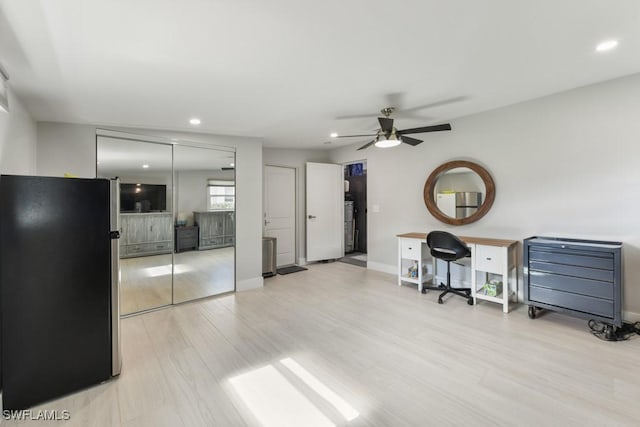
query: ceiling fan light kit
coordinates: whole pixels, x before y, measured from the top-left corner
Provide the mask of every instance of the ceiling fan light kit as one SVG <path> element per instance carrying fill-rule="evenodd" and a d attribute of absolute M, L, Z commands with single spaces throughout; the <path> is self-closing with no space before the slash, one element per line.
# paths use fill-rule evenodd
<path fill-rule="evenodd" d="M 384 135 L 382 135 L 378 138 L 374 144 L 376 147 L 383 148 L 387 148 L 394 147 L 401 144 L 401 140 L 397 138 L 395 134 L 393 134 L 388 138 Z"/>

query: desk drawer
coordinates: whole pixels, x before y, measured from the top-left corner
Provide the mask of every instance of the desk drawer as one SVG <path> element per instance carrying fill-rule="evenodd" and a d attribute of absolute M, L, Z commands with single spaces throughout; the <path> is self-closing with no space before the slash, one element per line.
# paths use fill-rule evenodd
<path fill-rule="evenodd" d="M 490 273 L 503 274 L 506 252 L 502 247 L 477 244 L 475 247 L 475 254 L 474 252 L 476 270 Z"/>
<path fill-rule="evenodd" d="M 422 241 L 417 239 L 401 239 L 401 257 L 407 259 L 416 260 L 420 260 L 421 255 L 421 251 Z"/>

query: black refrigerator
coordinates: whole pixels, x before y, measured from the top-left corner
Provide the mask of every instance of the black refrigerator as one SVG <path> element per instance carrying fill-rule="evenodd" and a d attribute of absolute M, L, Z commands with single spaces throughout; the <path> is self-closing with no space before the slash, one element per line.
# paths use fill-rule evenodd
<path fill-rule="evenodd" d="M 118 244 L 119 232 L 119 188 L 117 180 L 1 175 L 0 180 L 0 288 L 2 402 L 4 410 L 21 410 L 102 382 L 120 373 L 119 284 Z"/>

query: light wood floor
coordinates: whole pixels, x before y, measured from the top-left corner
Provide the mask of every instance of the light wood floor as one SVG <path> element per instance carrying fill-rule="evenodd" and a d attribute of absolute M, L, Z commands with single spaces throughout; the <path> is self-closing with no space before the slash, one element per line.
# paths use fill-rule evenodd
<path fill-rule="evenodd" d="M 438 306 L 436 293 L 421 295 L 413 287 L 397 287 L 395 277 L 342 263 L 310 265 L 308 271 L 266 279 L 264 289 L 229 295 L 123 319 L 124 366 L 121 378 L 36 408 L 69 409 L 72 418 L 66 425 L 89 426 L 228 426 L 259 425 L 256 413 L 264 423 L 270 410 L 276 417 L 297 416 L 292 425 L 416 426 L 462 425 L 467 426 L 579 426 L 640 425 L 640 335 L 627 342 L 602 342 L 588 332 L 585 321 L 551 313 L 530 321 L 524 306 L 504 315 L 500 306 L 485 302 L 471 308 L 464 299 L 453 296 Z M 348 423 L 339 405 L 319 396 L 329 390 L 359 415 Z M 285 365 L 290 358 L 316 380 L 295 375 Z"/>
<path fill-rule="evenodd" d="M 172 285 L 173 287 L 173 302 L 178 303 L 227 292 L 234 291 L 234 247 L 221 248 L 199 251 L 188 251 L 174 254 L 174 261 L 171 254 L 157 255 L 120 259 L 121 272 L 121 314 L 128 314 L 172 304 Z M 172 264 L 175 261 L 174 273 L 172 278 Z"/>

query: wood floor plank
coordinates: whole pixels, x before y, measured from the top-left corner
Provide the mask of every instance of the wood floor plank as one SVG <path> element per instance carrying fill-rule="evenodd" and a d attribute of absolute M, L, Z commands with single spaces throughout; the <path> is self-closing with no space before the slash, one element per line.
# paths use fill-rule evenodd
<path fill-rule="evenodd" d="M 394 276 L 343 263 L 309 265 L 307 271 L 266 279 L 264 288 L 181 305 L 123 320 L 123 369 L 121 378 L 37 407 L 70 411 L 71 421 L 59 425 L 123 426 L 258 426 L 267 421 L 256 417 L 260 412 L 234 384 L 235 378 L 249 378 L 267 367 L 336 426 L 411 426 L 434 425 L 517 426 L 561 425 L 566 426 L 640 426 L 640 374 L 640 336 L 616 343 L 600 341 L 589 332 L 585 321 L 554 313 L 544 313 L 533 321 L 522 305 L 505 315 L 499 306 L 486 302 L 469 307 L 464 299 L 453 296 L 438 304 L 436 291 L 422 295 L 412 286 L 398 287 Z M 264 399 L 278 411 L 289 411 L 272 384 L 256 382 L 253 387 L 264 392 Z M 349 421 L 338 408 L 345 408 L 331 399 L 337 396 L 358 415 Z M 3 421 L 3 425 L 40 425 L 33 422 Z M 306 374 L 288 369 L 287 361 L 294 361 Z"/>

